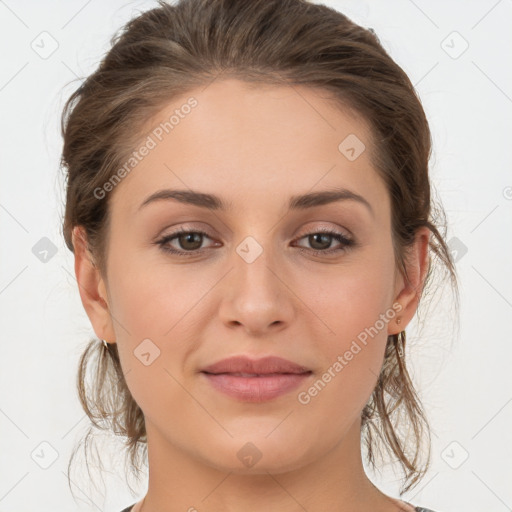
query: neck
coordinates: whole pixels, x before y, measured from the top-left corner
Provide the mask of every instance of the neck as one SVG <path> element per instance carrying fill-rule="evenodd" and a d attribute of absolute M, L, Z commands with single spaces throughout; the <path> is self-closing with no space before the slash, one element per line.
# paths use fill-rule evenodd
<path fill-rule="evenodd" d="M 236 512 L 242 510 L 246 512 L 295 512 L 299 511 L 320 512 L 331 510 L 342 512 L 361 512 L 373 509 L 385 512 L 414 511 L 413 507 L 401 501 L 387 496 L 377 489 L 365 474 L 361 458 L 360 439 L 360 422 L 350 427 L 341 442 L 327 450 L 322 456 L 286 471 L 266 467 L 258 463 L 260 469 L 258 473 L 247 474 L 214 467 L 170 444 L 150 422 L 146 424 L 148 443 L 149 481 L 148 492 L 143 501 L 134 508 L 132 512 L 174 512 L 186 510 L 192 512 L 206 508 L 211 511 Z"/>

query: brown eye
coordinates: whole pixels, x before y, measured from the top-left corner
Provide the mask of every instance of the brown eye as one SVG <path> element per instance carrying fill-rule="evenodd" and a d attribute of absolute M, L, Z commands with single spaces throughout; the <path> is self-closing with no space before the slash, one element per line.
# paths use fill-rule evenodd
<path fill-rule="evenodd" d="M 323 230 L 311 233 L 300 238 L 300 240 L 307 239 L 311 247 L 309 250 L 300 246 L 302 250 L 308 251 L 316 255 L 325 255 L 345 251 L 350 247 L 355 245 L 355 241 L 336 231 L 326 231 Z M 331 248 L 333 240 L 337 241 L 342 246 L 340 247 Z"/>
<path fill-rule="evenodd" d="M 188 232 L 190 233 L 181 234 L 176 237 L 181 247 L 186 250 L 196 250 L 200 248 L 202 241 L 202 234 L 195 232 Z"/>
<path fill-rule="evenodd" d="M 186 256 L 194 256 L 204 251 L 201 247 L 204 240 L 204 237 L 209 238 L 208 234 L 202 231 L 196 231 L 181 229 L 164 237 L 156 243 L 158 244 L 163 251 L 174 254 Z M 177 241 L 178 247 L 170 245 L 172 241 Z"/>
<path fill-rule="evenodd" d="M 333 239 L 332 235 L 330 235 L 323 233 L 317 233 L 315 234 L 308 235 L 308 239 L 313 249 L 318 250 L 329 249 L 331 245 Z"/>
<path fill-rule="evenodd" d="M 196 231 L 181 229 L 164 237 L 156 243 L 163 251 L 180 256 L 194 256 L 202 253 L 206 249 L 201 247 L 205 238 L 211 239 L 209 235 L 202 231 Z M 307 239 L 310 248 L 299 246 L 300 250 L 308 252 L 318 256 L 324 256 L 348 250 L 349 247 L 355 246 L 355 241 L 336 231 L 328 231 L 320 230 L 320 231 L 309 233 L 298 240 Z M 338 242 L 338 247 L 332 247 L 333 240 Z M 171 245 L 171 241 L 178 245 Z"/>

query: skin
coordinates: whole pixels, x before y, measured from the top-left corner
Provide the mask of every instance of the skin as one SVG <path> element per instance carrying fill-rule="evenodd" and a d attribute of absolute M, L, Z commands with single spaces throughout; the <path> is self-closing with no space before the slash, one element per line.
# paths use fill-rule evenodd
<path fill-rule="evenodd" d="M 387 336 L 402 331 L 414 315 L 427 270 L 429 230 L 420 229 L 408 263 L 409 283 L 395 269 L 392 246 L 390 200 L 385 186 L 370 163 L 371 136 L 363 118 L 333 107 L 325 92 L 302 87 L 252 86 L 233 79 L 219 80 L 171 101 L 147 125 L 155 127 L 194 95 L 198 103 L 110 194 L 111 221 L 106 276 L 101 275 L 87 252 L 81 227 L 74 228 L 75 269 L 82 301 L 97 336 L 117 344 L 128 387 L 144 413 L 148 439 L 149 487 L 142 512 L 198 510 L 237 512 L 270 511 L 406 511 L 414 508 L 377 490 L 364 472 L 361 457 L 360 415 L 373 390 L 382 365 Z M 264 403 L 242 403 L 213 389 L 200 375 L 200 368 L 235 354 L 278 355 L 312 369 L 312 378 L 301 388 Z M 399 302 L 401 325 L 392 318 L 344 368 L 307 404 L 300 404 L 296 395 L 311 386 L 350 346 L 353 340 Z M 365 197 L 375 214 L 350 199 L 301 211 L 286 211 L 289 196 L 343 186 Z M 166 199 L 138 208 L 149 195 L 162 188 L 189 189 L 218 195 L 233 204 L 232 211 L 221 212 Z M 165 253 L 155 241 L 181 227 L 209 232 L 195 245 L 205 251 L 190 258 Z M 309 236 L 323 226 L 357 240 L 357 246 L 345 248 L 333 238 L 317 244 Z M 350 134 L 356 134 L 367 148 L 352 162 L 337 147 Z M 250 264 L 235 251 L 248 235 L 254 238 L 264 251 Z M 160 355 L 147 367 L 133 353 L 147 337 L 160 349 Z M 236 455 L 248 441 L 254 444 L 262 457 L 251 467 L 244 466 Z M 167 244 L 185 252 L 187 240 L 176 238 Z M 338 247 L 343 250 L 329 255 L 313 255 L 312 249 L 325 250 Z M 133 509 L 140 512 L 141 501 Z"/>

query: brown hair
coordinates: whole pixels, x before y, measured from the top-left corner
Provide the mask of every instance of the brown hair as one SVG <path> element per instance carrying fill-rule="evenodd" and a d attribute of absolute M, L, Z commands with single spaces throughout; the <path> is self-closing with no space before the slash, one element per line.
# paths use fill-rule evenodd
<path fill-rule="evenodd" d="M 441 263 L 458 295 L 456 272 L 444 239 L 444 210 L 432 201 L 428 167 L 431 150 L 431 135 L 422 105 L 406 73 L 387 54 L 373 30 L 361 27 L 335 9 L 301 0 L 181 0 L 173 6 L 158 0 L 158 7 L 143 13 L 130 21 L 111 40 L 112 47 L 98 67 L 69 98 L 62 114 L 63 153 L 61 164 L 66 168 L 67 188 L 63 234 L 67 245 L 72 252 L 72 228 L 83 225 L 90 250 L 104 278 L 108 243 L 109 197 L 99 201 L 93 191 L 111 178 L 133 150 L 148 120 L 175 97 L 222 76 L 254 83 L 305 86 L 331 91 L 340 108 L 348 107 L 363 115 L 371 128 L 374 150 L 371 155 L 375 168 L 386 184 L 391 199 L 392 235 L 396 266 L 406 278 L 407 249 L 412 245 L 418 228 L 426 226 L 431 230 L 429 266 L 424 289 L 417 292 L 423 296 L 432 276 L 432 255 Z M 392 457 L 400 464 L 405 476 L 401 494 L 417 484 L 430 465 L 430 428 L 408 372 L 403 355 L 407 336 L 403 332 L 388 337 L 383 367 L 372 395 L 362 414 L 362 432 L 365 436 L 368 460 L 375 469 L 376 440 L 381 439 Z M 106 349 L 94 338 L 89 343 L 80 359 L 77 383 L 81 404 L 95 427 L 124 436 L 133 468 L 137 470 L 139 457 L 147 451 L 144 416 L 126 386 L 115 343 Z M 86 372 L 93 366 L 92 385 L 86 386 Z"/>

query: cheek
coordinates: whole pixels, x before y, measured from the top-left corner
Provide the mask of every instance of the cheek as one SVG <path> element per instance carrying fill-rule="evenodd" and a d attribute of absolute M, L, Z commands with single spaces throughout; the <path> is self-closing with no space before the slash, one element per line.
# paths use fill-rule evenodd
<path fill-rule="evenodd" d="M 160 262 L 151 264 L 135 251 L 122 251 L 123 242 L 119 242 L 111 253 L 109 276 L 109 288 L 113 306 L 112 310 L 120 360 L 130 391 L 141 408 L 152 407 L 156 396 L 172 395 L 175 399 L 182 391 L 172 376 L 179 380 L 190 353 L 196 350 L 200 338 L 197 334 L 201 320 L 212 317 L 204 309 L 208 302 L 203 300 L 218 280 L 218 276 L 186 272 L 180 266 Z"/>
<path fill-rule="evenodd" d="M 118 336 L 118 352 L 127 385 L 133 397 L 148 419 L 162 416 L 162 408 L 171 411 L 175 410 L 177 404 L 186 403 L 187 397 L 182 387 L 177 383 L 182 381 L 182 367 L 197 342 L 187 328 L 190 323 L 189 318 L 196 314 L 201 305 L 198 301 L 207 291 L 207 284 L 194 283 L 194 287 L 187 286 L 187 281 L 181 273 L 170 266 L 155 267 L 133 257 L 120 260 L 119 264 L 111 274 L 111 295 L 114 306 L 113 314 L 115 329 Z"/>
<path fill-rule="evenodd" d="M 332 281 L 323 288 L 324 294 L 318 294 L 316 309 L 322 322 L 315 322 L 316 327 L 310 334 L 311 338 L 318 340 L 317 349 L 323 364 L 317 370 L 317 378 L 309 388 L 303 389 L 299 399 L 304 408 L 304 414 L 319 417 L 325 416 L 325 411 L 330 411 L 330 426 L 325 428 L 324 436 L 328 437 L 332 430 L 339 432 L 344 431 L 360 414 L 374 390 L 382 366 L 387 337 L 387 327 L 390 321 L 385 315 L 387 308 L 386 299 L 388 280 L 369 273 L 361 276 L 346 277 L 337 283 Z M 326 335 L 318 335 L 320 330 Z"/>
<path fill-rule="evenodd" d="M 362 395 L 370 392 L 380 371 L 388 335 L 388 327 L 396 315 L 394 310 L 391 306 L 393 286 L 392 258 L 383 256 L 382 258 L 374 258 L 372 262 L 363 257 L 357 262 L 340 267 L 337 271 L 314 279 L 315 287 L 307 286 L 308 290 L 316 290 L 313 294 L 306 295 L 306 287 L 301 293 L 308 298 L 307 304 L 317 317 L 311 323 L 312 327 L 311 338 L 318 340 L 318 349 L 322 356 L 324 369 L 330 369 L 330 375 L 336 374 L 334 387 L 340 387 L 344 389 L 361 390 Z"/>
<path fill-rule="evenodd" d="M 305 302 L 323 323 L 328 336 L 333 340 L 337 339 L 341 341 L 355 337 L 366 328 L 372 327 L 386 310 L 390 308 L 393 289 L 393 273 L 390 259 L 370 262 L 366 258 L 359 261 L 344 262 L 338 269 L 319 275 L 318 273 L 301 282 L 302 289 L 301 296 L 306 298 Z"/>
<path fill-rule="evenodd" d="M 192 272 L 181 265 L 168 263 L 161 257 L 156 261 L 141 252 L 133 251 L 126 251 L 127 256 L 120 257 L 123 253 L 120 243 L 112 253 L 110 275 L 110 290 L 114 307 L 113 314 L 118 322 L 126 329 L 119 327 L 120 335 L 124 337 L 129 332 L 131 337 L 139 339 L 147 338 L 164 339 L 183 328 L 188 314 L 196 312 L 201 306 L 200 300 L 215 284 L 217 276 L 207 275 L 200 275 L 196 272 Z M 156 248 L 149 251 L 157 251 Z"/>

